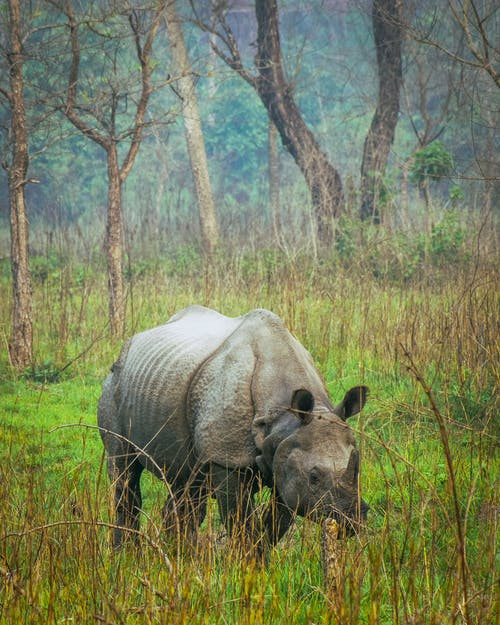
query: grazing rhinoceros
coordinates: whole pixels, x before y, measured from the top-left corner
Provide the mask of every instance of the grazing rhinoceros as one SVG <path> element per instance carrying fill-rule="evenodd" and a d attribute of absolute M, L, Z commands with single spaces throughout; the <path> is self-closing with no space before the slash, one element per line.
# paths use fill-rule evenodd
<path fill-rule="evenodd" d="M 167 525 L 195 528 L 204 519 L 208 495 L 215 493 L 222 518 L 229 530 L 237 521 L 249 529 L 252 522 L 252 496 L 264 484 L 272 488 L 271 502 L 261 528 L 272 543 L 277 542 L 292 523 L 294 513 L 301 515 L 312 514 L 313 518 L 334 517 L 350 531 L 366 516 L 367 506 L 358 495 L 359 453 L 346 419 L 359 411 L 365 403 L 368 388 L 361 385 L 348 391 L 343 400 L 334 407 L 309 353 L 289 332 L 275 314 L 266 310 L 254 310 L 240 317 L 229 318 L 202 306 L 190 306 L 173 316 L 166 324 L 135 335 L 125 345 L 104 384 L 98 408 L 98 422 L 108 457 L 109 476 L 114 485 L 117 516 L 114 545 L 121 545 L 124 528 L 138 529 L 141 504 L 140 477 L 145 467 L 168 483 L 169 497 L 164 511 Z"/>

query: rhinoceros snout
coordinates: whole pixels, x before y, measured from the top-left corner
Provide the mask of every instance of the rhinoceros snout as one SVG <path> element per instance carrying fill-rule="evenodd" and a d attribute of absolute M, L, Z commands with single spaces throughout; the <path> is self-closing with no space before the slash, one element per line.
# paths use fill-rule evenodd
<path fill-rule="evenodd" d="M 334 489 L 312 510 L 312 518 L 317 522 L 321 522 L 326 518 L 334 519 L 337 522 L 341 529 L 339 537 L 350 536 L 359 533 L 365 524 L 370 506 L 356 494 L 348 493 L 339 485 Z"/>

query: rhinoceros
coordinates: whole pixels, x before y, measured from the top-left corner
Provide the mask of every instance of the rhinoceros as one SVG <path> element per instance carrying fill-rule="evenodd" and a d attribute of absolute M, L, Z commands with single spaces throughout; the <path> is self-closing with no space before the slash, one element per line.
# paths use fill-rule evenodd
<path fill-rule="evenodd" d="M 113 541 L 117 548 L 124 540 L 124 529 L 138 530 L 141 505 L 140 476 L 145 467 L 166 482 L 169 495 L 164 510 L 166 526 L 196 529 L 205 516 L 208 497 L 215 494 L 221 518 L 228 530 L 242 526 L 255 533 L 253 495 L 266 484 L 271 488 L 269 508 L 260 524 L 259 535 L 271 544 L 276 543 L 290 526 L 295 515 L 311 515 L 314 519 L 334 518 L 351 534 L 365 517 L 368 507 L 360 497 L 358 488 L 359 456 L 354 437 L 345 420 L 363 408 L 369 390 L 364 385 L 350 389 L 341 402 L 334 406 L 309 353 L 287 329 L 280 318 L 268 310 L 257 309 L 234 319 L 202 306 L 192 305 L 177 313 L 166 324 L 135 334 L 124 346 L 104 384 L 98 407 L 98 421 L 107 456 L 108 472 L 115 489 L 116 520 Z"/>

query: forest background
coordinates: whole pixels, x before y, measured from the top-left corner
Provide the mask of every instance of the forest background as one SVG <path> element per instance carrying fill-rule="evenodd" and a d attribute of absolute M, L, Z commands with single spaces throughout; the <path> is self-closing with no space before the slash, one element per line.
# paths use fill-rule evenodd
<path fill-rule="evenodd" d="M 404 233 L 429 231 L 452 213 L 477 215 L 498 205 L 498 73 L 493 79 L 484 67 L 498 65 L 498 48 L 494 48 L 499 12 L 485 2 L 481 16 L 491 48 L 486 47 L 484 64 L 474 58 L 463 31 L 447 5 L 409 4 L 402 11 L 403 76 L 396 132 L 379 202 L 385 227 Z M 254 89 L 216 55 L 210 43 L 223 47 L 218 39 L 192 23 L 195 15 L 188 2 L 179 4 L 200 110 L 213 195 L 225 244 L 293 249 L 313 247 L 315 236 L 309 194 L 293 160 L 278 140 L 280 206 L 273 215 L 269 194 L 268 149 L 268 115 Z M 71 124 L 65 115 L 71 55 L 66 14 L 53 3 L 40 3 L 23 17 L 25 92 L 30 150 L 30 165 L 25 190 L 33 235 L 32 256 L 45 255 L 41 234 L 63 229 L 74 232 L 81 253 L 100 252 L 107 194 L 106 152 Z M 281 41 L 287 82 L 304 119 L 331 162 L 341 174 L 346 201 L 345 218 L 359 215 L 359 182 L 364 144 L 377 103 L 378 82 L 370 3 L 337 2 L 285 3 L 280 7 Z M 141 257 L 172 253 L 179 245 L 198 247 L 200 237 L 193 186 L 183 129 L 182 110 L 166 32 L 161 29 L 154 39 L 151 60 L 152 89 L 139 151 L 123 190 L 127 250 L 140 250 Z M 115 134 L 125 133 L 131 127 L 141 83 L 133 33 L 127 27 L 127 5 L 83 5 L 79 9 L 81 52 L 78 92 L 80 110 L 94 117 L 94 126 L 105 125 L 106 111 L 114 106 Z M 257 25 L 252 3 L 229 3 L 225 16 L 237 39 L 244 66 L 252 70 L 256 49 Z M 0 178 L 2 205 L 2 259 L 7 268 L 9 239 L 7 176 Z M 3 164 L 8 167 L 12 139 L 8 101 L 3 98 Z M 422 203 L 424 181 L 437 202 L 425 212 Z M 353 233 L 344 223 L 339 225 L 338 246 Z M 202 2 L 195 17 L 211 24 L 207 9 Z M 142 11 L 139 26 L 146 33 L 152 16 Z M 6 10 L 4 6 L 4 36 L 8 35 Z M 125 141 L 117 144 L 120 156 L 125 150 Z M 8 65 L 3 65 L 4 80 L 9 76 Z"/>
<path fill-rule="evenodd" d="M 160 7 L 123 2 L 10 2 L 1 6 L 0 107 L 1 156 L 5 174 L 0 176 L 1 384 L 0 421 L 2 464 L 0 528 L 1 622 L 190 622 L 493 623 L 497 617 L 498 459 L 498 392 L 500 341 L 498 330 L 499 86 L 499 8 L 492 2 L 405 3 L 331 0 L 254 3 L 277 9 L 285 89 L 342 185 L 342 202 L 328 213 L 326 237 L 304 165 L 283 141 L 254 83 L 256 55 L 262 57 L 255 5 L 243 0 L 231 3 L 176 2 L 176 9 L 191 67 L 180 68 Z M 94 421 L 100 386 L 127 335 L 159 323 L 189 303 L 202 303 L 234 316 L 260 306 L 275 310 L 312 354 L 334 399 L 355 383 L 368 383 L 372 393 L 365 412 L 353 424 L 363 454 L 362 489 L 371 506 L 366 534 L 343 545 L 341 588 L 324 588 L 316 526 L 302 522 L 273 553 L 267 570 L 242 563 L 231 549 L 216 545 L 217 521 L 209 518 L 200 543 L 192 551 L 160 533 L 162 485 L 146 484 L 142 551 L 109 552 L 107 530 L 111 518 L 102 449 Z M 381 97 L 372 7 L 398 10 L 398 19 L 388 19 L 401 38 L 401 69 L 395 130 L 386 165 L 376 176 L 375 203 L 367 216 L 362 209 L 364 153 Z M 216 237 L 208 245 L 186 136 L 186 99 L 196 94 L 216 221 Z M 126 171 L 119 192 L 124 318 L 113 328 L 110 264 L 110 175 L 113 150 Z M 19 138 L 15 78 L 22 80 L 26 145 L 17 168 L 15 145 Z M 26 254 L 16 257 L 11 216 L 20 206 L 25 208 Z M 28 269 L 28 316 L 16 325 L 20 265 Z M 28 356 L 16 361 L 16 331 L 29 326 L 33 334 Z M 12 25 L 18 6 L 18 51 Z M 147 84 L 147 102 L 137 123 Z M 22 191 L 21 205 L 12 201 Z"/>

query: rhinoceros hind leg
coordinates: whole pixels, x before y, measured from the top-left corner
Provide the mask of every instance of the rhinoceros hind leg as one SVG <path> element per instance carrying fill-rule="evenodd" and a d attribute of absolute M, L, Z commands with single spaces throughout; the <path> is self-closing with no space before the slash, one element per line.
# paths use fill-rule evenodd
<path fill-rule="evenodd" d="M 138 534 L 142 501 L 140 486 L 140 477 L 144 468 L 135 457 L 131 456 L 120 457 L 120 462 L 111 457 L 108 462 L 108 471 L 114 487 L 114 495 L 116 518 L 116 524 L 113 535 L 113 548 L 119 548 L 127 538 L 131 538 L 138 543 Z M 125 530 L 133 530 L 128 532 Z"/>

